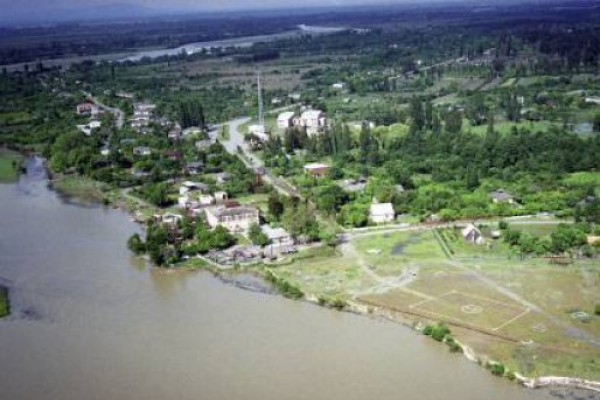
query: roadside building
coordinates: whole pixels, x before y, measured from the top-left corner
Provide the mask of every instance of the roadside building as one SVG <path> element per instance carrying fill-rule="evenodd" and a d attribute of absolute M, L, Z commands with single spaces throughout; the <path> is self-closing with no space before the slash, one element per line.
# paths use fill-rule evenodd
<path fill-rule="evenodd" d="M 393 222 L 395 218 L 395 212 L 391 203 L 379 203 L 375 200 L 370 206 L 369 215 L 369 219 L 371 222 L 376 224 Z"/>
<path fill-rule="evenodd" d="M 318 110 L 307 110 L 302 113 L 300 117 L 293 120 L 294 125 L 305 127 L 308 135 L 313 136 L 323 132 L 326 126 L 327 122 L 322 111 Z"/>
<path fill-rule="evenodd" d="M 256 125 L 251 125 L 248 127 L 249 131 L 249 133 L 255 136 L 261 141 L 263 142 L 268 140 L 269 136 L 266 128 L 264 125 L 254 124 Z"/>
<path fill-rule="evenodd" d="M 289 112 L 284 112 L 278 115 L 277 121 L 277 125 L 279 129 L 280 128 L 284 129 L 293 126 L 294 116 L 294 112 L 288 111 Z"/>

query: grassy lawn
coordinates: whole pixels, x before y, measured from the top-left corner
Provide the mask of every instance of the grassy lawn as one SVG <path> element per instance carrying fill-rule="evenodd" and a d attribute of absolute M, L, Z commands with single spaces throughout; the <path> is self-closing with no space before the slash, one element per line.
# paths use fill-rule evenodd
<path fill-rule="evenodd" d="M 437 242 L 431 230 L 426 232 L 400 232 L 368 236 L 356 240 L 355 245 L 362 259 L 377 273 L 383 276 L 391 276 L 400 274 L 407 266 L 415 266 L 434 265 L 447 259 Z"/>
<path fill-rule="evenodd" d="M 204 260 L 199 258 L 192 257 L 176 265 L 177 270 L 178 269 L 189 270 L 201 270 L 205 269 L 205 268 L 210 265 Z"/>
<path fill-rule="evenodd" d="M 18 166 L 24 158 L 18 153 L 6 150 L 0 150 L 0 183 L 6 183 L 13 182 L 18 178 L 19 172 Z"/>
<path fill-rule="evenodd" d="M 566 185 L 574 187 L 593 186 L 600 187 L 600 172 L 576 172 L 568 175 L 563 181 Z"/>
<path fill-rule="evenodd" d="M 104 198 L 104 193 L 106 189 L 106 185 L 88 178 L 80 176 L 70 175 L 68 176 L 63 176 L 52 182 L 52 187 L 62 195 L 70 198 L 74 198 L 86 202 L 102 202 Z"/>
<path fill-rule="evenodd" d="M 9 300 L 8 297 L 8 289 L 3 287 L 0 287 L 0 318 L 2 318 L 10 314 Z"/>
<path fill-rule="evenodd" d="M 594 306 L 600 303 L 600 264 L 594 260 L 579 260 L 566 267 L 551 264 L 545 259 L 529 259 L 522 261 L 507 257 L 508 250 L 501 242 L 495 250 L 465 242 L 461 237 L 449 240 L 453 250 L 465 258 L 447 259 L 431 232 L 385 234 L 360 238 L 354 242 L 360 255 L 382 277 L 397 274 L 408 265 L 419 266 L 415 279 L 406 285 L 381 292 L 365 290 L 356 299 L 397 311 L 412 321 L 431 322 L 445 321 L 449 323 L 456 338 L 479 353 L 502 362 L 511 369 L 529 376 L 560 375 L 600 379 L 600 349 L 589 342 L 585 335 L 600 341 L 600 317 L 594 315 Z M 537 234 L 545 234 L 556 225 L 525 225 L 513 226 Z M 573 317 L 573 312 L 583 311 L 591 317 L 584 322 Z M 535 304 L 541 311 L 531 309 L 521 300 Z"/>
<path fill-rule="evenodd" d="M 278 276 L 301 288 L 303 292 L 320 295 L 343 298 L 349 297 L 352 292 L 364 290 L 375 283 L 364 275 L 355 260 L 347 258 L 328 248 L 306 250 L 292 256 L 291 262 L 273 268 L 273 272 Z"/>

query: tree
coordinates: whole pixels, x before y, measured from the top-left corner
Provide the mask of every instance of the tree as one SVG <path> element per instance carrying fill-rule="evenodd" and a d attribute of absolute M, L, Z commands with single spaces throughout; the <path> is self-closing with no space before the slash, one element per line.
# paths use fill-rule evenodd
<path fill-rule="evenodd" d="M 258 224 L 255 223 L 250 226 L 248 234 L 249 239 L 251 240 L 253 244 L 260 246 L 265 246 L 269 244 L 269 239 L 265 233 L 263 233 Z"/>
<path fill-rule="evenodd" d="M 128 239 L 127 243 L 128 249 L 134 253 L 135 255 L 139 255 L 145 252 L 146 250 L 146 246 L 145 244 L 138 233 L 135 233 Z"/>
<path fill-rule="evenodd" d="M 231 235 L 227 229 L 220 225 L 219 225 L 213 230 L 210 242 L 212 248 L 215 248 L 221 250 L 230 247 L 236 243 L 236 239 Z"/>
<path fill-rule="evenodd" d="M 410 103 L 410 116 L 412 120 L 411 127 L 414 127 L 415 131 L 420 131 L 424 128 L 425 124 L 425 116 L 422 104 L 419 98 L 413 97 Z"/>
<path fill-rule="evenodd" d="M 277 220 L 279 220 L 284 211 L 284 205 L 278 193 L 273 191 L 269 196 L 268 201 L 268 208 L 269 214 Z"/>

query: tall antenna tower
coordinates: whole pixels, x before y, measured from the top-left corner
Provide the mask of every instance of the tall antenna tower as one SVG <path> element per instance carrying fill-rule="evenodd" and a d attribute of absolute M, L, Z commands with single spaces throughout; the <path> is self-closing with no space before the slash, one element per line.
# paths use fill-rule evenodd
<path fill-rule="evenodd" d="M 261 77 L 260 72 L 259 70 L 257 74 L 258 92 L 258 115 L 259 125 L 263 126 L 264 128 L 264 119 L 263 100 L 262 96 Z"/>

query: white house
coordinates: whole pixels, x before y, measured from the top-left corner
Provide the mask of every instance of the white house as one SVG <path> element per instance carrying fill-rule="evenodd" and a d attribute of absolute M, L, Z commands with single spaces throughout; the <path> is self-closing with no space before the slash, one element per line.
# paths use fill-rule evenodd
<path fill-rule="evenodd" d="M 336 90 L 345 90 L 347 88 L 347 84 L 344 82 L 339 82 L 332 84 L 332 88 Z"/>
<path fill-rule="evenodd" d="M 256 125 L 251 125 L 248 127 L 249 131 L 249 133 L 255 135 L 259 140 L 263 141 L 263 142 L 268 140 L 269 138 L 266 127 L 264 125 L 254 124 Z"/>
<path fill-rule="evenodd" d="M 300 126 L 306 127 L 307 135 L 312 136 L 321 133 L 327 122 L 322 111 L 318 110 L 306 110 L 301 114 L 300 118 L 295 118 L 294 123 Z"/>
<path fill-rule="evenodd" d="M 330 166 L 326 164 L 320 163 L 311 163 L 304 165 L 303 169 L 307 175 L 317 178 L 321 178 L 326 176 L 329 175 L 330 170 Z"/>
<path fill-rule="evenodd" d="M 248 231 L 251 225 L 259 223 L 259 212 L 255 207 L 247 206 L 236 206 L 232 207 L 220 206 L 215 207 L 210 207 L 205 209 L 206 219 L 211 228 L 221 225 L 232 232 L 244 233 Z"/>
<path fill-rule="evenodd" d="M 370 221 L 377 224 L 382 223 L 386 223 L 393 222 L 395 218 L 395 212 L 391 203 L 375 203 L 375 202 L 370 205 L 369 217 Z"/>
<path fill-rule="evenodd" d="M 284 129 L 293 126 L 294 112 L 290 111 L 286 112 L 284 112 L 278 115 L 277 121 L 277 125 L 279 129 L 280 128 Z"/>
<path fill-rule="evenodd" d="M 101 121 L 93 120 L 88 123 L 84 125 L 77 125 L 77 128 L 86 135 L 89 136 L 94 132 L 92 131 L 101 127 Z"/>
<path fill-rule="evenodd" d="M 486 241 L 485 240 L 480 230 L 477 228 L 472 224 L 468 224 L 461 232 L 461 234 L 466 241 L 477 244 L 482 244 Z"/>

